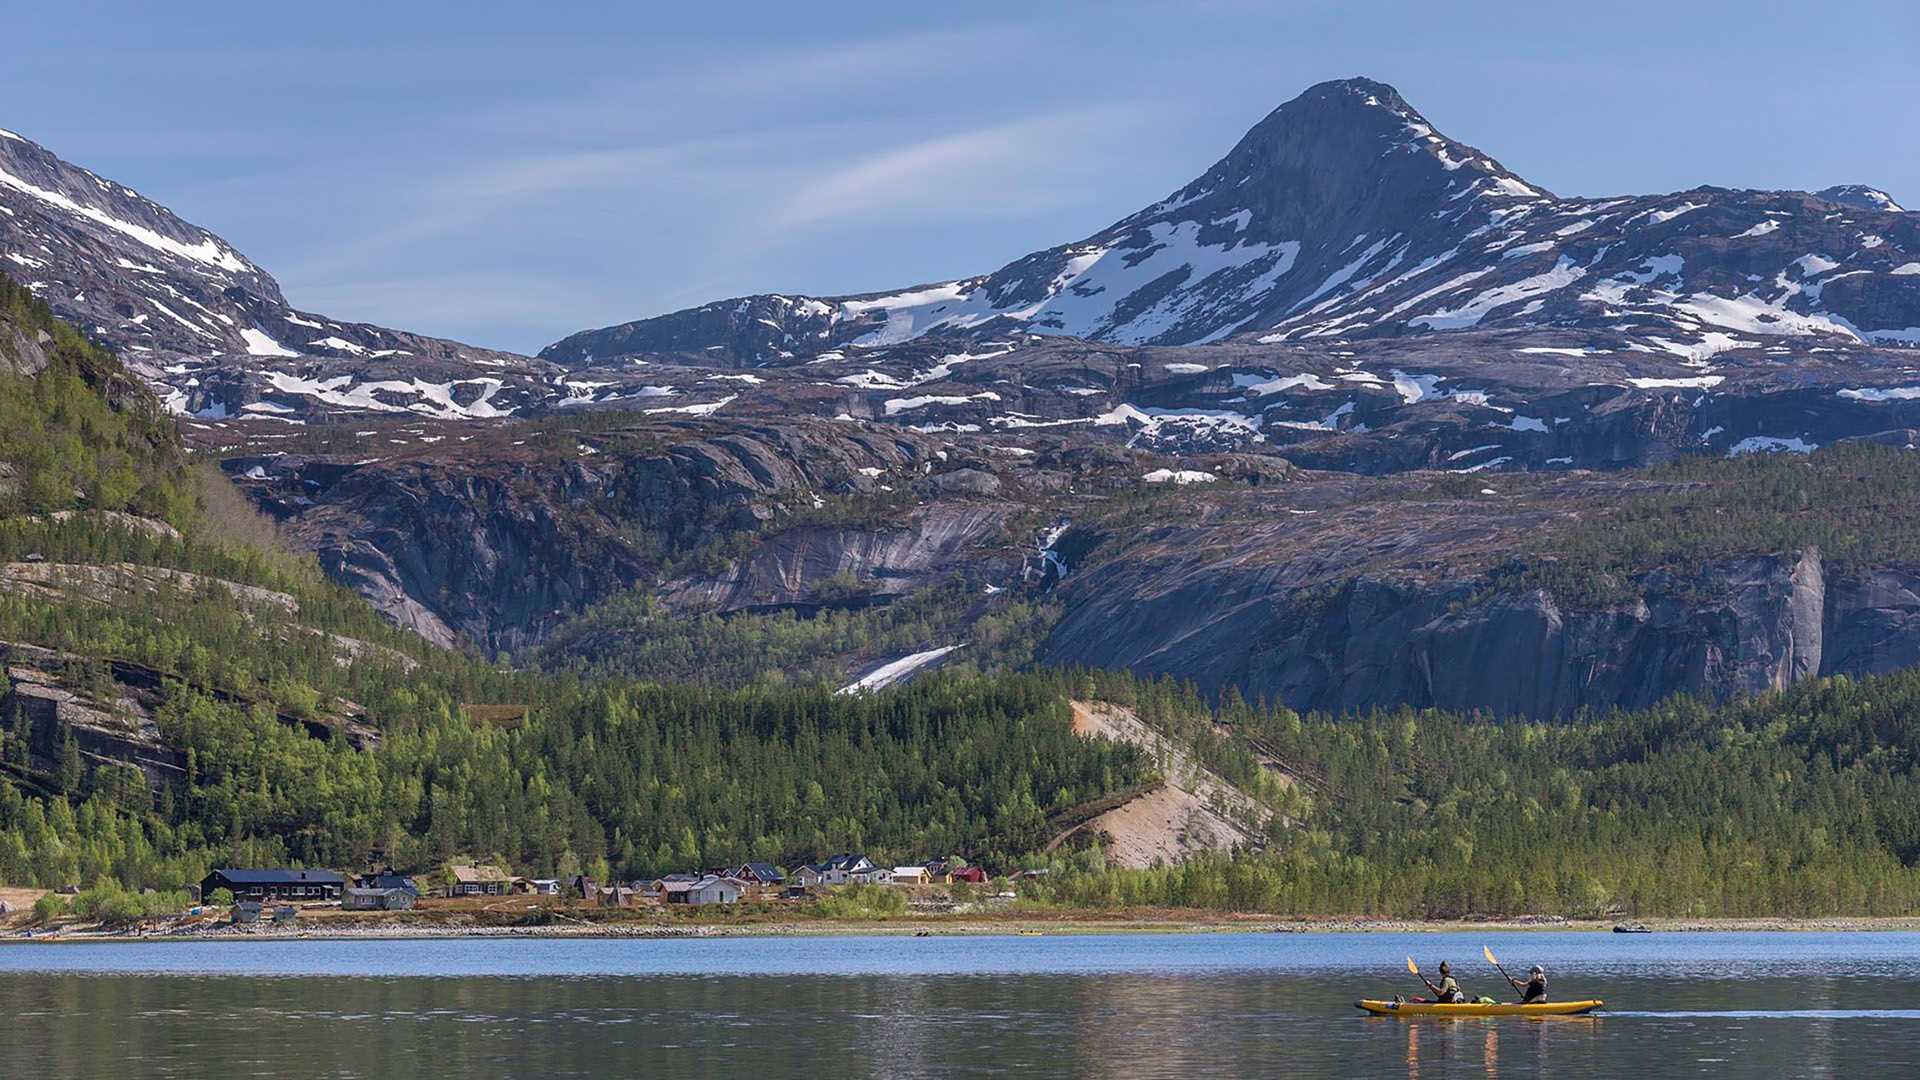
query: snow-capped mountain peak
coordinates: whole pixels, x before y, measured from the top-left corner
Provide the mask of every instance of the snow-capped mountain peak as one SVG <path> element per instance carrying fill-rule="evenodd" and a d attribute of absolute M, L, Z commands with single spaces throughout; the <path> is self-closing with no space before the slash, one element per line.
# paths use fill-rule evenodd
<path fill-rule="evenodd" d="M 1364 338 L 1488 328 L 1590 329 L 1655 335 L 1690 353 L 1720 349 L 1730 335 L 1834 336 L 1862 343 L 1920 340 L 1920 242 L 1913 217 L 1874 188 L 1836 188 L 1814 195 L 1707 188 L 1667 195 L 1598 199 L 1558 198 L 1477 149 L 1447 137 L 1386 83 L 1348 78 L 1315 85 L 1263 118 L 1214 166 L 1181 189 L 1083 240 L 1037 251 L 984 275 L 864 296 L 750 296 L 571 336 L 543 350 L 542 357 L 570 365 L 634 356 L 680 356 L 703 363 L 779 364 L 843 346 L 891 346 L 934 331 L 999 335 L 1015 329 L 1120 344 L 1188 345 L 1242 337 L 1267 343 Z M 1857 213 L 1833 214 L 1835 202 Z"/>

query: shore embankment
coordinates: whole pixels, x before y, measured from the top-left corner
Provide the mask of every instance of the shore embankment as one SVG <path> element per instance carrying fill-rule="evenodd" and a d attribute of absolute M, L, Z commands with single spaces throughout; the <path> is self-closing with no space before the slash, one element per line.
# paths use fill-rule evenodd
<path fill-rule="evenodd" d="M 436 917 L 437 913 L 350 913 L 322 909 L 305 912 L 292 923 L 236 925 L 221 919 L 153 920 L 130 926 L 71 924 L 10 930 L 0 942 L 59 942 L 476 939 L 640 939 L 862 935 L 873 936 L 947 936 L 1244 933 L 1288 933 L 1609 932 L 1623 920 L 1539 916 L 1435 920 L 1351 917 L 1284 917 L 1182 910 L 1004 912 L 990 915 L 947 914 L 854 918 L 802 917 L 786 913 L 719 914 L 710 918 L 687 917 L 689 913 L 623 912 L 595 919 L 549 914 L 543 921 L 477 916 Z M 1631 922 L 1655 933 L 1722 932 L 1920 932 L 1920 917 L 1784 917 L 1636 919 Z"/>

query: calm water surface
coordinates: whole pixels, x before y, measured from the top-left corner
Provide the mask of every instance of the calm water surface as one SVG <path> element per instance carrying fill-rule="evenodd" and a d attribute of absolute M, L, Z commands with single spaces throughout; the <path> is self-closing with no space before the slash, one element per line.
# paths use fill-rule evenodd
<path fill-rule="evenodd" d="M 1258 934 L 794 939 L 203 942 L 0 945 L 0 1077 L 386 1076 L 967 1076 L 1009 1073 L 1077 1077 L 1306 1076 L 1895 1076 L 1920 1074 L 1920 938 L 1917 934 Z M 1470 994 L 1504 987 L 1478 956 L 1484 942 L 1513 969 L 1545 963 L 1557 998 L 1604 997 L 1610 1010 L 1594 1019 L 1371 1019 L 1350 1007 L 1354 997 L 1418 991 L 1403 965 L 1410 952 L 1426 967 L 1451 958 Z"/>

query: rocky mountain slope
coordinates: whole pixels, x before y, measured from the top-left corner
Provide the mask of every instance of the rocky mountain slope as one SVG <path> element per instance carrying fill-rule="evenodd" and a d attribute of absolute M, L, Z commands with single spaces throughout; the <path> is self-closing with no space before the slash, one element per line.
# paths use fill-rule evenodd
<path fill-rule="evenodd" d="M 1886 670 L 1920 656 L 1920 631 L 1904 598 L 1919 558 L 1899 544 L 1851 551 L 1837 523 L 1869 517 L 1898 534 L 1904 519 L 1821 488 L 1820 533 L 1776 530 L 1810 511 L 1785 500 L 1751 523 L 1754 537 L 1578 561 L 1565 528 L 1622 529 L 1617 504 L 1747 483 L 1756 453 L 1819 450 L 1809 476 L 1850 476 L 1861 443 L 1906 447 L 1920 426 L 1920 220 L 1869 187 L 1807 193 L 1712 190 L 1612 199 L 1559 198 L 1441 134 L 1387 86 L 1355 80 L 1319 85 L 1274 112 L 1199 180 L 1082 242 L 1038 252 L 982 277 L 863 298 L 750 297 L 569 338 L 532 360 L 331 322 L 287 308 L 272 280 L 221 240 L 19 138 L 1 141 L 0 254 L 42 296 L 131 357 L 175 408 L 182 432 L 341 580 L 427 639 L 557 664 L 697 678 L 702 669 L 846 682 L 903 657 L 940 649 L 945 663 L 1043 662 L 1126 668 L 1335 711 L 1407 702 L 1543 715 L 1649 702 L 1681 689 L 1725 697 L 1825 673 Z M 1630 471 L 1709 459 L 1723 470 L 1688 479 Z M 1784 485 L 1799 463 L 1768 463 L 1765 484 Z M 1874 482 L 1907 483 L 1904 467 L 1877 462 Z M 258 354 L 250 330 L 299 355 Z"/>
<path fill-rule="evenodd" d="M 556 368 L 511 353 L 300 311 L 289 304 L 274 278 L 219 237 L 125 186 L 69 163 L 21 135 L 0 129 L 0 268 L 28 287 L 61 318 L 114 349 L 131 369 L 151 381 L 172 411 L 207 417 L 242 416 L 275 423 L 346 413 L 489 419 L 572 400 L 591 400 L 595 387 L 567 386 Z"/>

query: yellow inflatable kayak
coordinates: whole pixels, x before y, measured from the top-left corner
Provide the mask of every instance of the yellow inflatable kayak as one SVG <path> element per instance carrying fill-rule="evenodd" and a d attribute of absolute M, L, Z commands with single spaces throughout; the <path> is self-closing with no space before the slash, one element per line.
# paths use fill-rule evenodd
<path fill-rule="evenodd" d="M 1356 1007 L 1376 1015 L 1473 1017 L 1484 1016 L 1563 1016 L 1580 1015 L 1602 1008 L 1604 1003 L 1599 1000 L 1589 1000 L 1525 1004 L 1513 1003 L 1459 1003 L 1451 1004 L 1363 999 L 1355 1002 Z"/>

